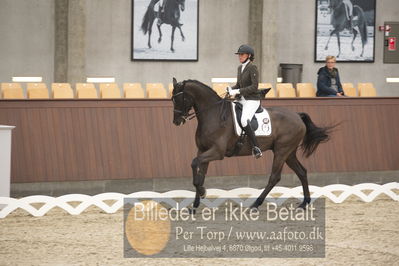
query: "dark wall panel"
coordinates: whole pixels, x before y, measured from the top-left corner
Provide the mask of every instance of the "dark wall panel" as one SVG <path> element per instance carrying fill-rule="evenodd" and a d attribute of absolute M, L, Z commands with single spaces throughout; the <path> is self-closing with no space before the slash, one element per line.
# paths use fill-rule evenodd
<path fill-rule="evenodd" d="M 191 176 L 191 160 L 196 154 L 194 135 L 197 123 L 195 119 L 180 128 L 172 125 L 172 103 L 168 100 L 0 100 L 0 124 L 15 125 L 12 143 L 12 182 L 61 181 L 142 178 L 157 178 Z M 383 98 L 305 99 L 270 99 L 263 102 L 263 106 L 282 106 L 298 112 L 307 112 L 316 124 L 323 125 L 342 123 L 334 132 L 330 141 L 321 145 L 315 155 L 307 159 L 299 157 L 309 172 L 375 171 L 399 169 L 399 155 L 398 151 L 399 137 L 399 98 Z M 272 152 L 268 151 L 262 159 L 256 160 L 251 157 L 231 158 L 211 163 L 207 176 L 226 175 L 269 174 L 271 168 Z M 284 172 L 291 172 L 286 166 Z"/>

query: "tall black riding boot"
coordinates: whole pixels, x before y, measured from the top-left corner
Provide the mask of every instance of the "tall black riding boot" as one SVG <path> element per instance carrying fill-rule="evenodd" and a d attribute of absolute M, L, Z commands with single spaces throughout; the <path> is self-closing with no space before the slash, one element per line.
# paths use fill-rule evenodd
<path fill-rule="evenodd" d="M 157 24 L 159 27 L 162 23 L 163 25 L 163 21 L 161 17 L 162 17 L 163 11 L 163 7 L 159 6 L 159 8 L 157 14 L 157 19 L 158 19 Z"/>
<path fill-rule="evenodd" d="M 349 16 L 349 27 L 350 27 L 349 31 L 352 35 L 353 33 L 353 26 L 354 28 L 353 21 L 353 16 Z"/>
<path fill-rule="evenodd" d="M 256 159 L 260 158 L 262 155 L 261 149 L 258 146 L 257 140 L 254 132 L 252 128 L 251 129 L 250 121 L 248 121 L 248 123 L 246 127 L 244 128 L 245 132 L 247 135 L 252 145 L 252 152 Z"/>

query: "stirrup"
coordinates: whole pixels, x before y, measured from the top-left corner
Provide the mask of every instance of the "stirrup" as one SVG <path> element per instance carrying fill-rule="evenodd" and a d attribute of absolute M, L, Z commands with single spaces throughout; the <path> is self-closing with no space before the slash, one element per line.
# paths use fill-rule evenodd
<path fill-rule="evenodd" d="M 252 150 L 252 152 L 253 156 L 257 159 L 261 157 L 262 157 L 262 153 L 260 148 L 256 146 L 254 146 Z"/>

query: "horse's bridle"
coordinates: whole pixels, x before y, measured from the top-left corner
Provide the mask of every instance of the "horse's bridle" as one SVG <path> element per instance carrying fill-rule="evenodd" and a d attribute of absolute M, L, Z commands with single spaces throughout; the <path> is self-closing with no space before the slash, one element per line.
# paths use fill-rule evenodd
<path fill-rule="evenodd" d="M 176 109 L 172 110 L 174 111 L 174 113 L 182 114 L 182 118 L 186 121 L 188 121 L 196 117 L 199 113 L 211 109 L 209 108 L 205 110 L 200 110 L 197 112 L 195 111 L 191 113 L 189 113 L 190 107 L 186 112 L 181 110 Z M 175 103 L 174 98 L 180 95 L 184 96 L 183 97 L 183 110 L 185 110 L 187 108 L 185 104 L 184 83 L 183 85 L 182 83 L 183 87 L 182 91 L 179 92 L 171 96 L 173 102 Z M 223 102 L 222 109 L 223 111 L 224 107 L 224 103 L 227 101 L 225 100 L 227 99 L 223 98 L 221 100 L 216 102 L 212 107 L 221 102 Z"/>
<path fill-rule="evenodd" d="M 342 1 L 341 1 L 337 3 L 337 1 L 332 2 L 332 0 L 329 5 L 330 12 L 331 11 L 332 11 L 337 8 L 343 4 L 345 3 Z"/>
<path fill-rule="evenodd" d="M 173 110 L 175 114 L 176 113 L 181 114 L 183 119 L 186 121 L 193 119 L 196 115 L 196 112 L 190 113 L 189 114 L 189 109 L 190 111 L 191 107 L 187 109 L 187 108 L 185 104 L 185 100 L 184 87 L 183 90 L 177 93 L 171 97 L 173 102 L 175 103 L 175 102 L 174 98 L 180 95 L 184 96 L 183 97 L 183 112 L 182 110 L 175 109 Z M 184 111 L 186 108 L 187 110 L 188 111 Z"/>

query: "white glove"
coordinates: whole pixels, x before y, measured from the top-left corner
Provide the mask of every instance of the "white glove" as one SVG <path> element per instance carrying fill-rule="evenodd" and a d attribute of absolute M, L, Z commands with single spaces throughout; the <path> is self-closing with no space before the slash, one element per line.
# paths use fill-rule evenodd
<path fill-rule="evenodd" d="M 228 85 L 227 90 L 229 95 L 234 96 L 235 96 L 235 95 L 240 93 L 240 90 L 238 89 L 233 89 L 229 86 Z"/>

